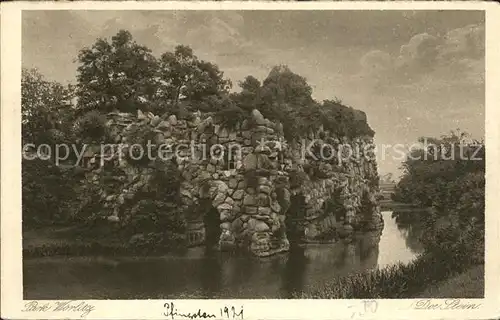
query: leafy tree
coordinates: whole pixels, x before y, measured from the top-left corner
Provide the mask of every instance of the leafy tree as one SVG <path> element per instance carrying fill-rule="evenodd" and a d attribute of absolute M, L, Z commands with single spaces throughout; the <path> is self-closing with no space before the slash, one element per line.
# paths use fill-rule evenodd
<path fill-rule="evenodd" d="M 239 107 L 245 110 L 250 111 L 255 108 L 261 109 L 261 85 L 260 81 L 253 76 L 249 75 L 244 80 L 239 82 L 239 85 L 242 90 L 238 93 L 232 95 L 232 99 L 239 105 Z"/>
<path fill-rule="evenodd" d="M 187 46 L 180 45 L 175 48 L 174 52 L 167 52 L 161 55 L 159 63 L 159 98 L 162 100 L 168 100 L 173 102 L 174 106 L 178 104 L 180 100 L 193 101 L 201 101 L 207 97 L 227 93 L 231 86 L 230 81 L 223 78 L 223 74 L 215 64 L 198 59 L 191 48 Z"/>
<path fill-rule="evenodd" d="M 260 81 L 254 77 L 250 75 L 244 79 L 244 81 L 239 81 L 239 85 L 242 89 L 244 93 L 245 92 L 256 94 L 259 92 L 261 85 Z"/>
<path fill-rule="evenodd" d="M 362 111 L 353 109 L 352 107 L 348 107 L 340 103 L 338 99 L 333 100 L 325 100 L 320 107 L 323 113 L 321 117 L 323 124 L 325 128 L 342 136 L 344 135 L 351 137 L 368 135 L 366 136 L 373 136 L 374 132 L 368 124 L 366 114 Z"/>
<path fill-rule="evenodd" d="M 155 76 L 157 71 L 157 62 L 150 49 L 135 42 L 128 31 L 122 30 L 111 38 L 111 42 L 105 39 L 98 39 L 91 48 L 85 48 L 81 50 L 78 56 L 79 63 L 77 79 L 78 107 L 84 111 L 97 110 L 105 112 L 116 109 L 125 112 L 134 112 L 138 109 L 146 109 L 147 102 L 153 99 L 157 89 Z"/>
<path fill-rule="evenodd" d="M 73 116 L 73 110 L 70 105 L 72 92 L 70 87 L 66 87 L 56 82 L 47 81 L 36 69 L 22 69 L 21 92 L 22 130 L 23 143 L 52 143 L 61 142 L 66 139 L 66 136 L 71 134 L 71 120 Z"/>
<path fill-rule="evenodd" d="M 404 174 L 395 191 L 395 199 L 404 202 L 411 202 L 423 206 L 432 206 L 441 211 L 445 211 L 450 206 L 455 206 L 460 195 L 452 192 L 449 186 L 459 187 L 452 184 L 462 179 L 470 173 L 484 173 L 485 167 L 485 154 L 484 143 L 480 141 L 465 142 L 466 134 L 453 132 L 439 139 L 433 138 L 421 138 L 422 148 L 413 151 L 403 163 L 402 167 Z"/>
<path fill-rule="evenodd" d="M 266 79 L 263 81 L 262 90 L 262 98 L 268 103 L 276 102 L 280 104 L 287 104 L 291 106 L 305 106 L 310 104 L 313 102 L 312 95 L 312 89 L 307 82 L 305 78 L 293 72 L 286 66 L 281 65 L 273 67 Z"/>
<path fill-rule="evenodd" d="M 311 98 L 312 90 L 305 78 L 293 72 L 286 66 L 274 66 L 267 77 L 261 85 L 258 79 L 250 75 L 240 82 L 241 92 L 231 95 L 238 107 L 247 111 L 258 109 L 266 118 L 282 123 L 284 128 L 284 134 L 287 139 L 294 139 L 308 133 L 311 129 L 322 125 L 327 130 L 339 136 L 353 137 L 358 136 L 373 136 L 374 132 L 368 125 L 365 113 L 343 105 L 339 99 L 331 100 L 326 100 L 320 103 Z"/>
<path fill-rule="evenodd" d="M 32 143 L 36 145 L 44 144 L 53 145 L 61 143 L 71 143 L 74 139 L 74 130 L 73 126 L 74 110 L 70 103 L 73 93 L 71 87 L 66 87 L 56 82 L 48 81 L 35 69 L 23 69 L 21 83 L 22 138 L 23 143 Z M 71 210 L 71 202 L 75 197 L 73 180 L 71 175 L 55 165 L 53 161 L 36 158 L 29 160 L 23 158 L 22 167 L 22 202 L 23 220 L 25 226 L 30 226 L 34 224 L 41 224 L 61 222 L 69 218 Z M 50 153 L 54 157 L 54 152 Z"/>
<path fill-rule="evenodd" d="M 484 257 L 484 221 L 485 199 L 485 147 L 482 141 L 467 140 L 468 134 L 459 131 L 440 138 L 421 138 L 422 148 L 413 151 L 403 164 L 404 175 L 396 187 L 393 199 L 397 201 L 415 204 L 430 209 L 406 218 L 404 213 L 394 212 L 395 217 L 407 220 L 409 224 L 424 225 L 424 231 L 419 239 L 427 251 L 439 255 L 450 255 L 459 256 L 463 259 L 481 262 Z"/>

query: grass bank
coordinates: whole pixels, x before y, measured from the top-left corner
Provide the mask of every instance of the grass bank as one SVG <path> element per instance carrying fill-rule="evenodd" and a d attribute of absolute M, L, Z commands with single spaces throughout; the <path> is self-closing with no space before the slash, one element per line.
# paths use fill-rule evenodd
<path fill-rule="evenodd" d="M 449 297 L 460 297 L 479 298 L 484 296 L 484 265 L 472 265 L 443 257 L 433 257 L 427 254 L 406 265 L 400 264 L 366 273 L 355 274 L 333 280 L 322 287 L 295 296 L 295 298 L 334 299 L 359 299 L 368 298 L 372 299 L 381 298 L 388 299 L 426 297 L 430 298 Z"/>
<path fill-rule="evenodd" d="M 155 246 L 137 246 L 131 245 L 128 241 L 124 241 L 117 231 L 109 228 L 103 228 L 99 227 L 90 230 L 84 227 L 66 226 L 43 226 L 45 227 L 32 228 L 23 231 L 23 258 L 30 258 L 52 256 L 73 256 L 96 255 L 114 256 L 135 255 L 159 255 L 171 252 L 176 252 L 184 249 L 180 247 L 164 246 L 159 245 Z"/>
<path fill-rule="evenodd" d="M 464 272 L 450 278 L 428 287 L 416 297 L 427 298 L 431 297 L 434 298 L 476 298 L 484 296 L 484 265 L 478 265 L 472 267 Z"/>

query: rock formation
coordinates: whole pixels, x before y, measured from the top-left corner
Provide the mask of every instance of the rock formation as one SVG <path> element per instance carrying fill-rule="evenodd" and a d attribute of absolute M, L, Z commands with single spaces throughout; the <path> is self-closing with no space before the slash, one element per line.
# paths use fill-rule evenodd
<path fill-rule="evenodd" d="M 185 214 L 188 242 L 192 245 L 202 245 L 205 241 L 210 227 L 206 222 L 206 215 L 218 215 L 211 221 L 219 221 L 216 246 L 222 250 L 248 250 L 259 256 L 266 256 L 289 249 L 289 241 L 318 242 L 331 242 L 341 238 L 348 238 L 356 231 L 380 230 L 383 224 L 376 198 L 378 191 L 378 174 L 373 152 L 373 137 L 340 138 L 320 128 L 314 128 L 300 140 L 285 141 L 282 125 L 264 118 L 259 111 L 253 110 L 250 118 L 232 126 L 227 125 L 213 114 L 196 112 L 191 114 L 185 119 L 179 119 L 174 115 L 159 117 L 150 113 L 144 114 L 109 113 L 107 125 L 112 139 L 120 148 L 114 149 L 111 154 L 104 152 L 102 167 L 95 170 L 105 170 L 109 167 L 121 167 L 126 173 L 122 186 L 119 190 L 102 193 L 106 204 L 114 213 L 109 217 L 109 221 L 119 221 L 134 213 L 126 207 L 126 199 L 145 186 L 155 169 L 153 165 L 136 167 L 126 155 L 131 149 L 129 138 L 137 129 L 146 128 L 151 133 L 156 159 L 146 160 L 152 164 L 157 161 L 173 161 L 181 177 L 179 206 Z"/>

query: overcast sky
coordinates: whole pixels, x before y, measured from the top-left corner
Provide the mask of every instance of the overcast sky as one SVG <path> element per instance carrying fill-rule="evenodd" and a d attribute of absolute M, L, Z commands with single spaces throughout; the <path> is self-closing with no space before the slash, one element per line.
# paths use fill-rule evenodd
<path fill-rule="evenodd" d="M 346 104 L 366 112 L 369 123 L 376 132 L 376 144 L 414 143 L 420 136 L 439 136 L 457 128 L 467 131 L 477 138 L 484 138 L 484 13 L 475 11 L 259 11 L 51 11 L 23 11 L 23 67 L 36 67 L 49 79 L 66 83 L 75 82 L 76 66 L 75 59 L 80 49 L 91 44 L 99 37 L 110 37 L 121 29 L 129 30 L 137 41 L 151 48 L 157 56 L 179 44 L 190 45 L 200 58 L 216 63 L 235 84 L 249 74 L 263 80 L 275 64 L 286 64 L 295 72 L 305 76 L 313 88 L 315 98 L 319 100 L 338 97 Z M 399 162 L 387 158 L 379 161 L 380 173 L 398 172 Z"/>

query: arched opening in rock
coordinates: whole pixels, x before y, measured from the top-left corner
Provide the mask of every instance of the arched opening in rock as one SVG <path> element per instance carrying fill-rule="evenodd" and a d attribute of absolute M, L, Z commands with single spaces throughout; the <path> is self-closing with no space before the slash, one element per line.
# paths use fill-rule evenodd
<path fill-rule="evenodd" d="M 287 212 L 285 221 L 288 239 L 291 244 L 296 244 L 300 242 L 303 237 L 304 233 L 304 229 L 305 207 L 305 197 L 301 194 L 295 195 L 290 198 L 290 206 Z"/>
<path fill-rule="evenodd" d="M 205 244 L 208 249 L 216 248 L 218 246 L 221 233 L 221 229 L 220 226 L 221 222 L 219 213 L 215 207 L 211 206 L 205 214 L 203 218 L 205 229 Z"/>

